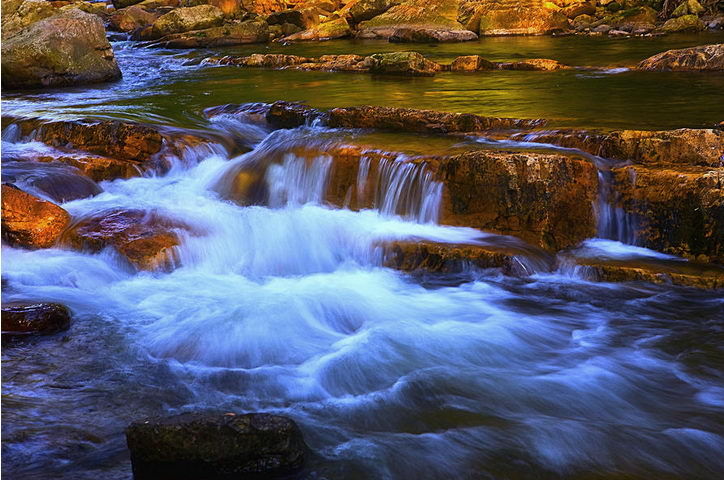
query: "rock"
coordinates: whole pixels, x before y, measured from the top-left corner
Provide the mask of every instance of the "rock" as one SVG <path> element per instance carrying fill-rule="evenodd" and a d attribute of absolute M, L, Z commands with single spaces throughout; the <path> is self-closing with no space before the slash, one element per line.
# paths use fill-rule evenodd
<path fill-rule="evenodd" d="M 331 128 L 374 128 L 383 130 L 428 133 L 462 133 L 485 132 L 496 130 L 529 128 L 546 123 L 542 120 L 526 120 L 506 118 L 486 117 L 471 114 L 449 113 L 433 111 L 390 107 L 366 106 L 337 108 L 329 110 L 327 122 Z"/>
<path fill-rule="evenodd" d="M 119 11 L 118 11 L 111 16 L 109 22 L 109 29 L 124 32 L 129 32 L 151 25 L 160 15 L 144 10 L 141 6 L 134 5 Z"/>
<path fill-rule="evenodd" d="M 553 252 L 576 244 L 595 235 L 596 224 L 593 206 L 598 190 L 598 171 L 589 159 L 573 155 L 498 152 L 481 150 L 445 158 L 428 164 L 434 176 L 445 185 L 440 221 L 445 224 L 471 227 L 517 237 L 527 242 Z"/>
<path fill-rule="evenodd" d="M 614 169 L 615 189 L 620 196 L 619 205 L 637 224 L 637 237 L 640 245 L 670 254 L 707 262 L 724 263 L 724 167 L 693 167 L 677 165 L 632 165 Z"/>
<path fill-rule="evenodd" d="M 539 71 L 550 71 L 569 68 L 569 67 L 555 60 L 539 58 L 537 59 L 527 59 L 515 62 L 505 63 L 500 63 L 496 65 L 498 69 L 505 70 L 516 70 Z"/>
<path fill-rule="evenodd" d="M 641 70 L 666 71 L 724 71 L 724 44 L 713 44 L 694 47 L 676 50 L 669 50 L 650 57 L 640 63 L 637 68 Z"/>
<path fill-rule="evenodd" d="M 63 305 L 54 303 L 29 303 L 12 302 L 3 304 L 2 311 L 2 337 L 35 335 L 48 335 L 69 329 L 71 316 L 68 308 Z"/>
<path fill-rule="evenodd" d="M 76 220 L 70 228 L 63 236 L 62 242 L 78 250 L 96 252 L 111 246 L 132 265 L 139 270 L 170 270 L 179 262 L 174 248 L 180 244 L 180 239 L 176 231 L 191 229 L 180 222 L 170 220 L 156 213 L 142 210 L 110 210 Z"/>
<path fill-rule="evenodd" d="M 592 31 L 597 33 L 601 33 L 605 34 L 614 28 L 609 25 L 605 24 L 603 24 L 596 26 Z"/>
<path fill-rule="evenodd" d="M 491 70 L 496 68 L 495 64 L 477 55 L 471 55 L 467 56 L 459 56 L 454 59 L 450 66 L 450 71 L 461 72 L 469 72 L 485 70 Z"/>
<path fill-rule="evenodd" d="M 289 418 L 268 414 L 257 413 L 240 415 L 229 413 L 225 414 L 184 414 L 166 418 L 153 418 L 132 423 L 126 430 L 126 437 L 131 456 L 134 478 L 138 480 L 160 480 L 252 478 L 269 478 L 286 475 L 295 472 L 303 466 L 307 449 L 298 426 Z"/>
<path fill-rule="evenodd" d="M 20 247 L 31 248 L 47 248 L 54 245 L 70 222 L 70 215 L 61 207 L 24 192 L 12 185 L 2 184 L 2 237 L 8 244 Z"/>
<path fill-rule="evenodd" d="M 614 160 L 629 161 L 640 164 L 656 165 L 675 164 L 695 166 L 719 166 L 724 152 L 724 132 L 717 129 L 679 129 L 666 131 L 647 131 L 625 130 L 606 133 L 570 130 L 539 132 L 512 136 L 533 142 L 550 143 L 569 148 L 575 148 L 595 155 Z"/>
<path fill-rule="evenodd" d="M 318 25 L 312 28 L 296 33 L 284 38 L 287 41 L 314 41 L 327 40 L 346 37 L 351 35 L 351 29 L 345 18 L 338 18 Z"/>
<path fill-rule="evenodd" d="M 359 24 L 360 31 L 358 35 L 361 38 L 390 38 L 397 29 L 408 27 L 424 28 L 441 32 L 446 30 L 459 31 L 466 29 L 457 21 L 460 0 L 440 0 L 433 2 L 422 0 L 408 0 L 391 8 L 384 13 Z"/>
<path fill-rule="evenodd" d="M 175 9 L 161 16 L 153 23 L 152 32 L 151 31 L 152 38 L 160 38 L 166 35 L 174 34 L 220 26 L 223 22 L 224 18 L 223 12 L 217 7 L 210 5 L 199 5 L 192 7 L 184 7 Z"/>
<path fill-rule="evenodd" d="M 287 9 L 287 2 L 282 0 L 242 0 L 244 9 L 254 14 L 261 15 L 266 15 Z"/>
<path fill-rule="evenodd" d="M 656 23 L 658 13 L 654 9 L 647 6 L 641 6 L 619 11 L 616 15 L 609 16 L 603 19 L 604 23 L 621 30 L 625 25 L 630 27 L 643 24 L 652 24 Z"/>
<path fill-rule="evenodd" d="M 409 76 L 432 76 L 441 69 L 440 65 L 427 59 L 417 52 L 393 52 L 391 53 L 382 53 L 369 56 L 364 60 L 370 72 L 380 74 L 408 75 Z"/>
<path fill-rule="evenodd" d="M 200 30 L 164 36 L 155 42 L 151 42 L 146 45 L 150 47 L 171 48 L 208 48 L 267 42 L 270 36 L 269 27 L 264 20 L 253 20 Z"/>
<path fill-rule="evenodd" d="M 716 30 L 724 28 L 724 17 L 720 16 L 712 20 L 707 24 L 707 28 L 712 30 Z"/>
<path fill-rule="evenodd" d="M 672 17 L 680 17 L 689 14 L 694 15 L 698 15 L 704 12 L 705 10 L 697 0 L 685 0 L 676 7 L 671 14 Z"/>
<path fill-rule="evenodd" d="M 121 78 L 121 73 L 114 57 L 112 49 L 106 38 L 103 24 L 99 17 L 74 9 L 52 17 L 41 20 L 2 42 L 2 85 L 6 88 L 31 88 L 64 86 L 103 82 Z"/>
<path fill-rule="evenodd" d="M 573 19 L 572 24 L 574 28 L 579 29 L 583 29 L 588 27 L 595 22 L 595 17 L 588 15 L 584 14 L 578 16 Z"/>
<path fill-rule="evenodd" d="M 243 57 L 243 65 L 251 67 L 276 68 L 280 68 L 293 65 L 297 65 L 310 62 L 310 58 L 292 55 L 276 54 L 253 54 L 247 57 Z"/>
<path fill-rule="evenodd" d="M 304 8 L 300 9 L 291 9 L 273 13 L 268 16 L 266 20 L 269 25 L 278 25 L 291 24 L 297 26 L 303 30 L 309 29 L 317 26 L 320 22 L 319 16 L 315 9 L 309 8 Z"/>
<path fill-rule="evenodd" d="M 4 40 L 13 36 L 23 29 L 36 22 L 52 16 L 57 13 L 55 7 L 49 2 L 45 0 L 24 0 L 12 5 L 7 2 L 3 2 L 2 29 L 2 39 Z"/>
<path fill-rule="evenodd" d="M 244 0 L 205 0 L 208 4 L 219 8 L 227 19 L 243 19 L 246 15 L 246 10 L 244 7 Z"/>
<path fill-rule="evenodd" d="M 668 33 L 679 32 L 692 31 L 692 32 L 705 30 L 704 22 L 695 15 L 685 15 L 680 17 L 668 19 L 661 28 L 663 31 Z"/>
<path fill-rule="evenodd" d="M 341 14 L 346 15 L 350 22 L 356 24 L 373 18 L 384 13 L 391 8 L 402 3 L 402 0 L 351 0 L 340 12 Z"/>
<path fill-rule="evenodd" d="M 483 1 L 477 12 L 479 16 L 479 32 L 481 36 L 520 35 L 535 35 L 546 34 L 568 30 L 570 26 L 569 21 L 565 14 L 537 7 L 517 8 L 505 3 L 499 3 L 493 0 Z"/>
<path fill-rule="evenodd" d="M 310 120 L 320 115 L 321 112 L 305 105 L 291 102 L 278 101 L 271 105 L 266 115 L 266 121 L 274 128 L 296 128 L 305 124 Z"/>
<path fill-rule="evenodd" d="M 137 4 L 142 2 L 144 0 L 111 0 L 113 5 L 116 10 L 118 10 Z"/>
<path fill-rule="evenodd" d="M 8 161 L 4 157 L 2 169 L 2 183 L 11 183 L 27 193 L 47 198 L 56 203 L 62 203 L 78 199 L 90 197 L 98 194 L 103 191 L 96 182 L 86 176 L 80 171 L 74 167 L 51 159 L 51 163 L 40 165 L 35 161 Z"/>
<path fill-rule="evenodd" d="M 389 39 L 390 42 L 397 43 L 427 43 L 458 42 L 478 40 L 478 35 L 468 30 L 463 30 L 437 29 L 421 27 L 403 27 L 395 29 Z"/>
<path fill-rule="evenodd" d="M 630 32 L 623 30 L 617 30 L 613 29 L 608 31 L 608 35 L 610 36 L 619 37 L 626 36 L 630 36 Z"/>
<path fill-rule="evenodd" d="M 562 9 L 561 11 L 564 15 L 570 19 L 574 19 L 582 15 L 589 15 L 587 16 L 595 15 L 596 11 L 595 3 L 591 2 L 585 2 L 581 3 L 575 3 Z"/>
<path fill-rule="evenodd" d="M 657 264 L 607 261 L 602 261 L 594 259 L 577 260 L 579 274 L 590 281 L 619 282 L 644 282 L 675 285 L 707 289 L 717 289 L 724 288 L 724 269 L 713 265 L 692 267 L 690 262 L 670 262 Z"/>

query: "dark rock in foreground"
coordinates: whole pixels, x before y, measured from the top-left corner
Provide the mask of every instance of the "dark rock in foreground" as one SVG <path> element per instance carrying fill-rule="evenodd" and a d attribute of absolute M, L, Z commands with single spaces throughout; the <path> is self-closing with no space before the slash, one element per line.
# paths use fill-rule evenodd
<path fill-rule="evenodd" d="M 239 415 L 231 413 L 223 414 L 195 414 L 191 413 L 164 418 L 153 418 L 132 423 L 126 430 L 127 443 L 130 450 L 135 480 L 155 480 L 272 478 L 293 473 L 302 467 L 307 449 L 298 426 L 289 418 L 268 414 L 258 413 Z"/>
<path fill-rule="evenodd" d="M 2 336 L 22 336 L 35 334 L 46 335 L 68 330 L 70 323 L 70 313 L 66 306 L 54 303 L 8 303 L 2 307 Z"/>

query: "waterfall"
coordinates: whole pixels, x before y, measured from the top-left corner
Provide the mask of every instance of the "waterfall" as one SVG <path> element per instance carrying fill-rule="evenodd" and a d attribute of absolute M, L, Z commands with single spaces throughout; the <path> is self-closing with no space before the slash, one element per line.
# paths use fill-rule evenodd
<path fill-rule="evenodd" d="M 424 164 L 411 162 L 403 156 L 399 156 L 393 159 L 382 158 L 380 161 L 375 192 L 375 205 L 383 215 L 397 215 L 422 223 L 434 223 L 438 221 L 443 188 L 442 183 L 434 180 L 432 174 Z"/>

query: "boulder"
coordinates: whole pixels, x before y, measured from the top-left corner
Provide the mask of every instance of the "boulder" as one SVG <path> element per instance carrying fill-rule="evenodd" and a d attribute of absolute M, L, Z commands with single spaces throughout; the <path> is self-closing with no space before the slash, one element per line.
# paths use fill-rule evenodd
<path fill-rule="evenodd" d="M 166 35 L 181 33 L 196 30 L 201 30 L 221 25 L 224 20 L 224 15 L 221 9 L 212 5 L 197 5 L 199 6 L 178 8 L 159 17 L 153 24 L 151 34 L 153 38 L 160 38 Z"/>
<path fill-rule="evenodd" d="M 702 20 L 695 15 L 684 15 L 684 16 L 668 19 L 661 28 L 664 32 L 670 33 L 679 32 L 695 32 L 704 30 L 706 27 Z"/>
<path fill-rule="evenodd" d="M 476 55 L 470 55 L 468 56 L 459 56 L 454 59 L 450 66 L 450 71 L 461 72 L 469 72 L 485 70 L 492 70 L 496 68 L 496 65 L 480 56 Z"/>
<path fill-rule="evenodd" d="M 713 44 L 675 50 L 669 50 L 650 57 L 640 63 L 637 68 L 641 70 L 660 71 L 724 71 L 724 44 Z"/>
<path fill-rule="evenodd" d="M 596 18 L 590 15 L 583 14 L 578 16 L 574 18 L 572 22 L 572 26 L 578 30 L 582 30 L 588 27 L 595 22 Z"/>
<path fill-rule="evenodd" d="M 140 270 L 172 270 L 179 261 L 174 248 L 181 243 L 177 231 L 182 230 L 190 231 L 190 228 L 179 222 L 171 220 L 151 211 L 118 209 L 105 211 L 76 220 L 63 236 L 62 242 L 78 250 L 96 252 L 111 246 L 133 266 Z"/>
<path fill-rule="evenodd" d="M 134 478 L 138 480 L 175 480 L 194 479 L 269 478 L 288 475 L 297 471 L 303 466 L 307 449 L 300 430 L 293 420 L 286 417 L 259 413 L 243 414 L 185 414 L 164 418 L 153 418 L 135 422 L 126 429 L 126 437 L 131 456 Z"/>
<path fill-rule="evenodd" d="M 241 0 L 244 9 L 254 14 L 261 15 L 266 15 L 287 9 L 286 1 L 282 0 Z"/>
<path fill-rule="evenodd" d="M 412 27 L 423 28 L 440 32 L 448 30 L 458 32 L 466 29 L 457 20 L 461 0 L 440 0 L 433 2 L 422 0 L 408 0 L 367 21 L 360 23 L 359 27 L 360 31 L 358 35 L 361 38 L 390 38 L 399 28 Z"/>
<path fill-rule="evenodd" d="M 9 337 L 36 335 L 47 335 L 57 333 L 68 329 L 70 324 L 71 316 L 68 308 L 63 305 L 55 303 L 31 303 L 12 302 L 2 304 L 2 337 Z"/>
<path fill-rule="evenodd" d="M 267 42 L 270 36 L 268 24 L 262 20 L 256 19 L 239 23 L 235 23 L 222 26 L 170 35 L 167 35 L 156 41 L 149 43 L 145 46 L 165 48 L 208 48 Z"/>
<path fill-rule="evenodd" d="M 565 14 L 536 6 L 527 6 L 521 7 L 504 2 L 499 2 L 495 0 L 487 0 L 474 4 L 473 12 L 468 23 L 468 28 L 477 27 L 480 36 L 521 35 L 539 35 L 568 30 L 570 23 Z"/>
<path fill-rule="evenodd" d="M 356 24 L 373 18 L 384 13 L 391 8 L 402 3 L 402 0 L 352 0 L 351 2 L 347 3 L 340 13 L 348 18 L 350 22 Z"/>
<path fill-rule="evenodd" d="M 570 19 L 574 19 L 582 15 L 587 15 L 591 16 L 596 14 L 595 2 L 584 2 L 580 3 L 574 3 L 562 9 L 561 11 L 564 15 Z"/>
<path fill-rule="evenodd" d="M 704 7 L 696 0 L 683 0 L 673 11 L 671 15 L 673 17 L 678 17 L 690 14 L 693 15 L 699 15 L 705 11 Z"/>
<path fill-rule="evenodd" d="M 98 194 L 103 191 L 96 182 L 86 176 L 75 167 L 49 159 L 49 163 L 39 164 L 32 157 L 30 161 L 18 160 L 9 161 L 4 157 L 2 169 L 2 183 L 10 183 L 31 194 L 49 199 L 53 202 L 62 203 L 78 199 L 90 197 Z"/>
<path fill-rule="evenodd" d="M 429 28 L 425 27 L 409 26 L 411 27 L 403 27 L 395 29 L 389 39 L 390 42 L 397 43 L 433 43 L 470 41 L 478 39 L 478 35 L 471 31 L 462 29 L 458 30 Z"/>
<path fill-rule="evenodd" d="M 352 32 L 350 27 L 345 18 L 338 18 L 318 25 L 309 29 L 293 34 L 284 38 L 285 41 L 320 41 L 346 37 L 351 35 Z"/>
<path fill-rule="evenodd" d="M 641 6 L 619 11 L 613 15 L 605 17 L 601 22 L 618 29 L 625 27 L 629 29 L 639 25 L 647 25 L 656 23 L 658 12 L 652 8 L 647 6 Z"/>
<path fill-rule="evenodd" d="M 4 241 L 11 245 L 28 248 L 47 248 L 55 245 L 70 222 L 71 217 L 66 211 L 57 205 L 29 194 L 12 185 L 2 184 L 2 237 Z"/>
<path fill-rule="evenodd" d="M 141 7 L 136 5 L 134 5 L 127 8 L 117 11 L 110 17 L 109 24 L 109 29 L 122 32 L 129 32 L 151 25 L 159 16 L 158 14 L 147 11 Z"/>
<path fill-rule="evenodd" d="M 428 166 L 434 173 L 434 177 L 444 183 L 443 203 L 441 207 L 441 223 L 475 228 L 515 236 L 529 243 L 553 252 L 572 246 L 595 235 L 596 223 L 593 205 L 598 193 L 598 171 L 591 161 L 581 156 L 553 154 L 496 152 L 480 150 L 429 162 Z"/>
<path fill-rule="evenodd" d="M 103 82 L 117 79 L 122 76 L 105 33 L 105 28 L 99 17 L 73 9 L 54 16 L 41 20 L 2 42 L 2 85 L 6 88 L 25 88 L 54 87 Z"/>
<path fill-rule="evenodd" d="M 137 4 L 143 2 L 143 0 L 111 0 L 112 3 L 115 9 L 118 10 Z"/>
<path fill-rule="evenodd" d="M 394 52 L 390 53 L 383 53 L 371 55 L 364 60 L 371 73 L 416 76 L 433 76 L 436 72 L 441 70 L 440 65 L 427 59 L 417 52 Z"/>

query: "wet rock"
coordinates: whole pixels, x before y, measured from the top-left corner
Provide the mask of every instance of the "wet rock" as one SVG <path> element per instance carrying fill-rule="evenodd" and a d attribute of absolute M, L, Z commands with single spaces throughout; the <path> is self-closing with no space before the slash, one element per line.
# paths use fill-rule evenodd
<path fill-rule="evenodd" d="M 36 335 L 48 335 L 67 330 L 70 325 L 71 316 L 68 308 L 63 305 L 54 303 L 29 303 L 12 302 L 3 304 L 2 311 L 2 334 L 3 338 L 10 337 Z"/>
<path fill-rule="evenodd" d="M 160 15 L 144 10 L 141 6 L 134 5 L 119 11 L 118 11 L 111 16 L 109 22 L 109 29 L 122 32 L 130 32 L 151 25 Z"/>
<path fill-rule="evenodd" d="M 528 128 L 544 124 L 545 120 L 526 120 L 506 118 L 486 117 L 470 114 L 449 113 L 433 111 L 390 107 L 366 106 L 358 107 L 336 108 L 329 111 L 328 125 L 334 128 L 374 128 L 384 130 L 430 133 L 467 133 L 500 130 Z"/>
<path fill-rule="evenodd" d="M 601 33 L 605 34 L 612 30 L 613 27 L 607 24 L 601 24 L 592 29 L 593 32 L 597 33 Z"/>
<path fill-rule="evenodd" d="M 122 77 L 114 56 L 113 51 L 105 35 L 105 29 L 101 20 L 97 16 L 88 14 L 76 9 L 72 9 L 55 16 L 41 20 L 2 42 L 2 85 L 6 88 L 31 88 L 64 86 L 111 81 Z"/>
<path fill-rule="evenodd" d="M 608 133 L 570 130 L 546 131 L 514 135 L 514 138 L 543 143 L 550 143 L 570 148 L 576 148 L 589 153 L 613 160 L 630 161 L 643 164 L 673 164 L 707 166 L 719 166 L 724 152 L 724 132 L 718 129 L 679 129 L 664 131 L 647 131 L 625 130 Z"/>
<path fill-rule="evenodd" d="M 170 220 L 152 211 L 119 209 L 106 211 L 76 220 L 63 236 L 62 243 L 79 250 L 95 252 L 111 246 L 132 265 L 139 270 L 170 270 L 179 262 L 174 248 L 181 243 L 177 232 L 183 230 L 190 231 L 191 229 L 180 222 Z"/>
<path fill-rule="evenodd" d="M 569 68 L 569 67 L 555 60 L 540 58 L 529 59 L 513 62 L 499 63 L 496 65 L 498 69 L 505 70 L 541 71 L 550 71 Z"/>
<path fill-rule="evenodd" d="M 459 42 L 477 40 L 478 38 L 477 34 L 468 30 L 462 30 L 438 29 L 412 26 L 414 27 L 402 27 L 394 30 L 392 34 L 389 38 L 389 41 L 395 43 L 430 43 Z"/>
<path fill-rule="evenodd" d="M 436 72 L 441 70 L 440 65 L 427 59 L 417 52 L 395 52 L 391 53 L 383 53 L 371 55 L 364 60 L 371 73 L 413 76 L 433 76 Z"/>
<path fill-rule="evenodd" d="M 70 222 L 70 215 L 62 208 L 54 204 L 24 192 L 12 185 L 2 184 L 2 239 L 11 245 L 28 248 L 47 248 L 54 245 Z"/>
<path fill-rule="evenodd" d="M 284 38 L 287 41 L 316 41 L 327 40 L 346 37 L 351 35 L 351 29 L 345 18 L 337 18 L 300 32 L 294 34 Z"/>
<path fill-rule="evenodd" d="M 467 56 L 459 56 L 454 59 L 450 66 L 450 70 L 456 72 L 470 72 L 486 70 L 491 70 L 496 68 L 495 64 L 477 55 L 471 55 Z"/>
<path fill-rule="evenodd" d="M 637 238 L 640 245 L 670 254 L 707 262 L 724 263 L 724 167 L 693 167 L 677 165 L 631 165 L 614 170 L 616 192 L 620 195 L 619 205 L 637 224 Z"/>
<path fill-rule="evenodd" d="M 571 155 L 474 151 L 428 163 L 437 180 L 444 182 L 444 188 L 441 223 L 453 225 L 466 226 L 518 237 L 527 242 L 549 251 L 557 251 L 594 236 L 596 229 L 593 206 L 598 190 L 598 171 L 587 158 Z"/>
<path fill-rule="evenodd" d="M 692 32 L 701 31 L 706 28 L 702 20 L 695 15 L 685 15 L 680 17 L 668 19 L 661 28 L 661 30 L 668 33 L 681 32 Z"/>
<path fill-rule="evenodd" d="M 363 38 L 380 38 L 387 39 L 394 35 L 398 29 L 413 27 L 418 30 L 422 28 L 438 32 L 436 35 L 442 37 L 445 31 L 459 32 L 466 29 L 457 21 L 460 0 L 440 0 L 433 2 L 422 0 L 408 0 L 367 21 L 360 23 L 358 37 Z M 469 39 L 469 37 L 458 34 L 447 34 L 448 39 L 455 37 Z"/>
<path fill-rule="evenodd" d="M 692 268 L 688 265 L 656 264 L 646 263 L 642 264 L 631 262 L 598 261 L 594 259 L 586 260 L 578 260 L 580 275 L 590 281 L 613 282 L 646 282 L 658 284 L 666 284 L 708 289 L 717 289 L 724 288 L 724 269 L 713 266 L 708 266 L 704 268 Z"/>
<path fill-rule="evenodd" d="M 274 128 L 296 128 L 306 124 L 321 113 L 317 110 L 306 105 L 290 102 L 276 101 L 269 109 L 266 115 L 266 121 Z"/>
<path fill-rule="evenodd" d="M 439 243 L 427 241 L 412 241 L 391 242 L 383 245 L 383 263 L 386 267 L 407 272 L 444 273 L 460 273 L 471 267 L 482 269 L 496 268 L 507 274 L 513 271 L 515 264 L 513 256 L 492 248 L 476 245 Z"/>
<path fill-rule="evenodd" d="M 197 5 L 199 6 L 178 8 L 159 17 L 153 24 L 151 34 L 151 38 L 160 38 L 164 36 L 174 34 L 220 26 L 223 22 L 224 16 L 223 12 L 217 7 L 210 5 Z"/>
<path fill-rule="evenodd" d="M 98 194 L 103 191 L 96 183 L 74 167 L 61 163 L 53 161 L 44 165 L 39 165 L 34 161 L 14 161 L 4 162 L 2 168 L 2 183 L 11 183 L 31 194 L 47 198 L 54 202 L 62 203 L 78 199 L 90 197 Z"/>
<path fill-rule="evenodd" d="M 637 68 L 641 70 L 666 71 L 724 71 L 724 44 L 714 44 L 675 50 L 669 50 L 650 57 L 640 63 Z"/>
<path fill-rule="evenodd" d="M 145 45 L 150 47 L 171 48 L 208 48 L 268 42 L 270 36 L 269 27 L 265 21 L 256 19 L 239 23 L 228 24 L 222 26 L 170 35 L 167 35 L 156 41 Z"/>
<path fill-rule="evenodd" d="M 126 436 L 131 455 L 134 476 L 136 480 L 157 480 L 255 478 L 271 478 L 287 475 L 300 469 L 303 465 L 307 448 L 297 425 L 290 418 L 268 414 L 253 413 L 249 414 L 186 414 L 165 418 L 156 418 L 135 422 L 126 429 Z"/>

